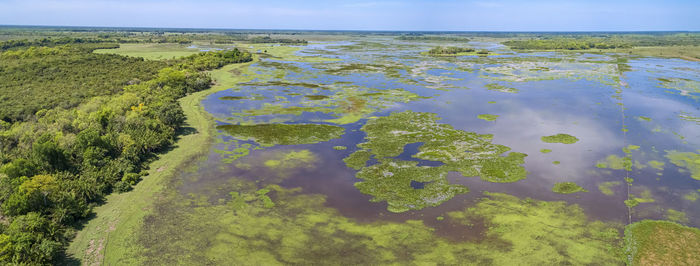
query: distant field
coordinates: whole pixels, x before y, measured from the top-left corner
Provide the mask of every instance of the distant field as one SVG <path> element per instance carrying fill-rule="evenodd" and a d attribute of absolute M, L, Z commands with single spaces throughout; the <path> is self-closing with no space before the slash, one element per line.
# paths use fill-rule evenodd
<path fill-rule="evenodd" d="M 111 54 L 116 54 L 135 57 L 142 57 L 151 60 L 156 60 L 169 59 L 186 56 L 200 52 L 199 48 L 188 48 L 190 44 L 185 45 L 168 43 L 161 44 L 155 43 L 146 43 L 144 44 L 120 44 L 120 48 L 116 49 L 99 49 L 94 51 L 94 53 Z"/>

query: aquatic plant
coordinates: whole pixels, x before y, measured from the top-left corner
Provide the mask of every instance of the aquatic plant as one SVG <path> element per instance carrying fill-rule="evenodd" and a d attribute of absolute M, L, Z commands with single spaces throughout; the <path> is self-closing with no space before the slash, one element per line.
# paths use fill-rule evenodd
<path fill-rule="evenodd" d="M 489 90 L 502 92 L 509 93 L 516 93 L 520 91 L 514 88 L 508 87 L 495 83 L 490 83 L 485 85 L 485 87 Z"/>
<path fill-rule="evenodd" d="M 306 144 L 322 142 L 338 138 L 344 133 L 345 129 L 337 126 L 317 124 L 258 124 L 256 125 L 221 125 L 216 128 L 236 138 L 243 140 L 251 140 L 256 142 L 262 146 L 287 145 Z"/>
<path fill-rule="evenodd" d="M 695 179 L 700 180 L 700 154 L 691 152 L 680 152 L 672 150 L 673 151 L 667 151 L 665 157 L 669 159 L 671 163 L 677 166 L 685 169 L 689 171 L 691 175 L 691 177 Z"/>
<path fill-rule="evenodd" d="M 550 149 L 541 149 L 540 152 L 546 154 L 552 152 L 552 150 Z"/>
<path fill-rule="evenodd" d="M 599 184 L 598 187 L 599 191 L 604 194 L 610 196 L 614 195 L 614 190 L 613 192 L 612 187 L 615 187 L 621 185 L 621 182 L 619 181 L 610 181 L 608 182 L 604 182 Z"/>
<path fill-rule="evenodd" d="M 586 190 L 574 182 L 559 182 L 561 183 L 557 183 L 552 187 L 552 191 L 556 193 L 565 194 L 569 194 L 579 192 L 587 192 L 587 190 Z"/>
<path fill-rule="evenodd" d="M 485 120 L 488 121 L 495 121 L 499 116 L 500 115 L 484 114 L 480 114 L 476 117 L 479 119 Z"/>
<path fill-rule="evenodd" d="M 554 143 L 571 144 L 576 143 L 579 139 L 575 137 L 568 134 L 559 133 L 559 134 L 549 136 L 545 136 L 541 137 L 541 141 L 548 143 Z"/>
<path fill-rule="evenodd" d="M 626 156 L 624 157 L 620 157 L 616 155 L 613 154 L 608 156 L 603 160 L 598 161 L 596 165 L 597 168 L 607 168 L 617 170 L 621 170 L 623 169 L 627 171 L 631 171 L 632 169 L 633 164 L 630 158 Z"/>
<path fill-rule="evenodd" d="M 356 176 L 363 180 L 355 184 L 362 192 L 374 196 L 373 201 L 387 201 L 389 211 L 398 212 L 438 205 L 459 193 L 468 192 L 467 187 L 450 185 L 446 178 L 447 172 L 452 171 L 460 172 L 464 177 L 479 176 L 484 180 L 491 182 L 513 182 L 526 178 L 526 172 L 522 166 L 525 154 L 514 152 L 501 156 L 510 150 L 507 146 L 489 143 L 493 135 L 484 135 L 458 130 L 449 125 L 436 123 L 438 119 L 435 114 L 406 111 L 370 120 L 360 129 L 367 133 L 366 141 L 357 145 L 360 149 L 343 160 L 348 166 L 360 170 Z M 418 166 L 418 161 L 404 161 L 393 158 L 400 155 L 406 145 L 412 143 L 422 143 L 418 152 L 412 157 L 417 159 L 442 162 L 444 164 L 436 167 Z M 425 183 L 424 188 L 414 188 L 410 185 L 412 181 Z M 377 164 L 365 166 L 371 155 L 378 160 Z"/>

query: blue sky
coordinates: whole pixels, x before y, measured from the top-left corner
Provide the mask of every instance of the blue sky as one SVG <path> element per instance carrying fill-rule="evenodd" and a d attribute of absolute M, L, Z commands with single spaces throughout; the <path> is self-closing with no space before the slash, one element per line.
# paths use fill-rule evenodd
<path fill-rule="evenodd" d="M 671 30 L 700 30 L 700 0 L 667 0 L 663 1 L 631 0 L 532 0 L 528 1 L 498 0 L 457 1 L 453 0 L 366 1 L 314 0 L 309 1 L 285 0 L 266 1 L 262 0 L 235 1 L 215 0 L 186 1 L 178 0 L 0 0 L 0 25 L 61 25 L 84 26 L 120 26 L 257 29 L 314 29 L 337 30 L 444 30 L 467 31 L 618 31 Z"/>

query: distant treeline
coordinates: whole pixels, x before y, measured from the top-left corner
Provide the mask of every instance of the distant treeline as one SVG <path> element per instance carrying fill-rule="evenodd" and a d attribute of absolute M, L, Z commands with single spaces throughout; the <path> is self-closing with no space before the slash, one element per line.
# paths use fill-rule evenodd
<path fill-rule="evenodd" d="M 431 36 L 409 35 L 403 35 L 396 38 L 397 40 L 414 41 L 451 41 L 468 42 L 469 40 L 470 39 L 464 37 L 450 36 Z"/>
<path fill-rule="evenodd" d="M 308 41 L 301 39 L 296 39 L 276 38 L 272 38 L 268 36 L 258 36 L 250 38 L 246 36 L 239 36 L 237 37 L 232 37 L 228 39 L 224 39 L 216 40 L 215 43 L 221 44 L 225 44 L 238 42 L 259 43 L 277 43 L 284 44 L 303 45 L 307 45 Z"/>
<path fill-rule="evenodd" d="M 552 50 L 556 49 L 573 50 L 598 49 L 608 49 L 655 46 L 700 45 L 700 33 L 679 33 L 677 34 L 617 34 L 605 36 L 578 35 L 570 36 L 544 36 L 536 39 L 520 40 L 513 40 L 502 43 L 513 49 Z"/>
<path fill-rule="evenodd" d="M 53 47 L 30 47 L 0 53 L 0 109 L 3 119 L 0 124 L 0 265 L 55 265 L 68 241 L 73 237 L 76 227 L 108 193 L 127 191 L 145 175 L 147 166 L 157 152 L 162 151 L 174 142 L 177 133 L 184 123 L 185 117 L 177 100 L 187 94 L 209 88 L 213 80 L 204 71 L 231 63 L 244 62 L 252 60 L 250 53 L 237 50 L 207 52 L 169 61 L 152 61 L 116 55 L 95 54 L 77 44 L 67 44 Z"/>

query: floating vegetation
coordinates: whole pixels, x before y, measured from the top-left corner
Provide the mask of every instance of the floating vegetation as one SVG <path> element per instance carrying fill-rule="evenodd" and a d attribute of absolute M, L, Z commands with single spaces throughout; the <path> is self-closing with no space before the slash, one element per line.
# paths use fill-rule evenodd
<path fill-rule="evenodd" d="M 681 112 L 681 114 L 679 114 L 679 116 L 682 120 L 687 121 L 694 122 L 699 125 L 700 125 L 700 117 L 696 117 L 684 112 Z"/>
<path fill-rule="evenodd" d="M 562 162 L 558 161 L 553 161 L 552 164 L 557 165 L 558 165 Z"/>
<path fill-rule="evenodd" d="M 256 142 L 262 146 L 287 145 L 310 144 L 327 141 L 333 139 L 339 138 L 344 133 L 345 129 L 337 126 L 316 124 L 260 124 L 256 125 L 221 125 L 216 128 L 238 139 L 243 140 L 251 140 Z"/>
<path fill-rule="evenodd" d="M 641 121 L 648 122 L 652 121 L 652 119 L 648 117 L 642 116 L 638 116 L 637 119 Z"/>
<path fill-rule="evenodd" d="M 375 112 L 396 103 L 406 103 L 415 100 L 427 98 L 402 89 L 370 89 L 365 87 L 353 86 L 333 86 L 328 90 L 334 94 L 326 95 L 305 95 L 304 99 L 308 100 L 293 103 L 286 100 L 279 103 L 265 103 L 260 107 L 252 109 L 246 109 L 232 114 L 235 116 L 254 116 L 277 115 L 294 115 L 299 116 L 306 112 L 311 113 L 315 112 L 329 114 L 339 118 L 331 119 L 327 119 L 326 122 L 341 124 L 347 124 L 356 122 L 361 119 L 366 117 Z"/>
<path fill-rule="evenodd" d="M 627 171 L 632 171 L 632 168 L 633 164 L 630 157 L 620 157 L 616 155 L 608 155 L 605 160 L 598 161 L 596 165 L 597 168 L 605 168 L 617 170 L 621 170 L 623 169 Z"/>
<path fill-rule="evenodd" d="M 612 188 L 617 186 L 621 185 L 621 182 L 619 181 L 611 181 L 607 182 L 604 182 L 599 184 L 598 187 L 599 191 L 604 194 L 610 196 L 614 195 L 614 192 Z"/>
<path fill-rule="evenodd" d="M 557 183 L 552 187 L 552 191 L 556 193 L 565 194 L 570 194 L 580 192 L 589 192 L 574 182 L 559 182 L 561 183 Z"/>
<path fill-rule="evenodd" d="M 696 95 L 700 93 L 700 82 L 693 80 L 682 78 L 669 78 L 667 79 L 659 79 L 661 82 L 661 87 L 678 91 L 678 94 L 685 96 L 689 96 L 696 99 L 700 96 Z"/>
<path fill-rule="evenodd" d="M 358 144 L 359 150 L 345 159 L 347 166 L 360 170 L 356 176 L 363 180 L 355 185 L 361 192 L 374 196 L 373 201 L 387 201 L 389 211 L 398 212 L 438 205 L 459 193 L 466 193 L 468 188 L 458 185 L 450 185 L 446 178 L 448 171 L 460 172 L 464 177 L 480 176 L 483 180 L 491 182 L 513 182 L 526 178 L 526 172 L 523 166 L 525 154 L 514 152 L 509 153 L 505 156 L 500 155 L 510 151 L 509 147 L 489 143 L 493 135 L 484 135 L 458 130 L 449 125 L 436 123 L 438 119 L 435 114 L 406 111 L 370 120 L 361 129 L 367 133 L 366 142 Z M 418 161 L 403 161 L 393 158 L 400 155 L 406 145 L 413 143 L 423 143 L 413 158 L 432 161 L 438 161 L 445 164 L 436 167 L 418 166 Z M 411 187 L 411 180 L 426 184 L 423 188 L 418 189 Z M 371 155 L 378 160 L 377 164 L 365 166 Z"/>
<path fill-rule="evenodd" d="M 519 92 L 519 90 L 514 88 L 508 87 L 495 83 L 490 83 L 485 85 L 485 87 L 489 90 L 502 92 L 509 93 L 515 93 Z"/>
<path fill-rule="evenodd" d="M 348 148 L 345 146 L 334 146 L 333 149 L 336 150 L 345 150 Z"/>
<path fill-rule="evenodd" d="M 544 154 L 546 154 L 552 152 L 552 150 L 550 149 L 541 149 L 540 152 Z"/>
<path fill-rule="evenodd" d="M 488 121 L 495 121 L 499 116 L 500 115 L 484 114 L 480 114 L 476 117 L 479 119 L 485 120 Z"/>
<path fill-rule="evenodd" d="M 684 224 L 689 222 L 686 213 L 672 209 L 667 209 L 666 215 L 665 216 L 668 220 Z"/>
<path fill-rule="evenodd" d="M 248 99 L 248 97 L 242 96 L 223 96 L 218 98 L 221 100 L 239 100 Z"/>
<path fill-rule="evenodd" d="M 325 95 L 306 95 L 304 96 L 306 99 L 313 100 L 324 100 L 330 98 L 329 96 Z"/>
<path fill-rule="evenodd" d="M 698 201 L 696 200 L 700 199 L 700 193 L 693 191 L 690 192 L 683 195 L 683 199 L 693 202 Z"/>
<path fill-rule="evenodd" d="M 573 136 L 566 134 L 562 133 L 550 136 L 545 136 L 541 137 L 541 141 L 548 143 L 554 143 L 571 144 L 576 143 L 579 139 Z"/>
<path fill-rule="evenodd" d="M 637 150 L 641 147 L 639 146 L 630 144 L 627 146 L 622 148 L 623 152 L 627 154 L 630 154 L 632 151 Z"/>
<path fill-rule="evenodd" d="M 617 64 L 605 63 L 573 62 L 546 62 L 545 60 L 553 61 L 553 58 L 543 57 L 536 57 L 537 61 L 531 62 L 519 62 L 515 60 L 503 63 L 496 66 L 491 66 L 482 68 L 483 71 L 494 75 L 482 75 L 482 77 L 500 81 L 519 82 L 562 79 L 577 80 L 584 79 L 594 81 L 598 81 L 604 84 L 613 85 L 617 84 L 616 79 L 620 79 Z"/>
<path fill-rule="evenodd" d="M 686 170 L 690 172 L 692 178 L 700 180 L 700 154 L 691 152 L 680 152 L 671 150 L 673 151 L 667 151 L 665 157 L 669 159 L 671 163 Z"/>
<path fill-rule="evenodd" d="M 663 171 L 664 169 L 665 163 L 660 161 L 652 160 L 651 160 L 647 162 L 648 165 L 653 168 L 658 170 Z"/>
<path fill-rule="evenodd" d="M 290 150 L 292 151 L 283 152 L 265 161 L 264 164 L 266 167 L 277 170 L 286 170 L 300 168 L 310 168 L 314 166 L 313 163 L 318 160 L 317 156 L 309 150 Z"/>

